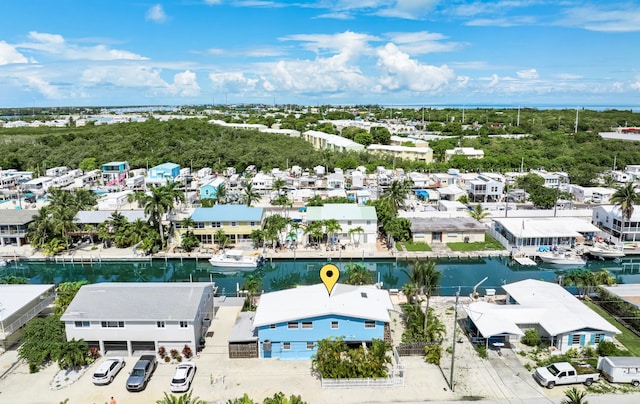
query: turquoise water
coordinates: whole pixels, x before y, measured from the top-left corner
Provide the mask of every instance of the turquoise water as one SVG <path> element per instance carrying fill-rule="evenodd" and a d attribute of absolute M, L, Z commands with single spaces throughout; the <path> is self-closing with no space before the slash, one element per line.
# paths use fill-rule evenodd
<path fill-rule="evenodd" d="M 319 269 L 329 261 L 321 260 L 275 260 L 252 272 L 220 273 L 211 272 L 212 267 L 206 260 L 197 262 L 193 260 L 157 260 L 150 261 L 118 261 L 86 263 L 63 263 L 31 261 L 12 262 L 5 267 L 0 267 L 0 276 L 13 275 L 28 278 L 31 283 L 38 284 L 85 280 L 91 283 L 102 282 L 154 282 L 215 281 L 221 294 L 234 295 L 237 288 L 242 286 L 248 274 L 261 277 L 264 291 L 280 290 L 303 284 L 319 283 Z M 462 294 L 469 294 L 484 277 L 489 277 L 477 291 L 483 293 L 485 288 L 499 288 L 502 284 L 530 278 L 553 281 L 567 270 L 550 267 L 527 267 L 512 263 L 509 258 L 487 258 L 483 259 L 460 259 L 438 260 L 437 267 L 442 273 L 439 295 L 454 295 L 459 287 Z M 413 262 L 401 260 L 333 260 L 343 273 L 346 265 L 350 263 L 363 263 L 374 275 L 374 280 L 383 282 L 383 288 L 400 290 L 407 279 L 405 272 Z M 587 269 L 595 271 L 605 268 L 615 275 L 619 283 L 640 283 L 640 258 L 625 258 L 619 262 L 607 261 L 589 261 Z"/>

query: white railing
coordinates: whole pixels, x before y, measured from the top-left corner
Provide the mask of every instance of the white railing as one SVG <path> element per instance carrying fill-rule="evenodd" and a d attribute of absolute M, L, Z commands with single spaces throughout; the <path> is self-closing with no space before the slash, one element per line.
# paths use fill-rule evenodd
<path fill-rule="evenodd" d="M 340 379 L 335 379 L 321 378 L 321 384 L 322 388 L 329 389 L 352 388 L 361 387 L 371 387 L 375 388 L 390 387 L 403 387 L 404 385 L 405 368 L 401 361 L 396 349 L 394 347 L 393 352 L 393 356 L 396 364 L 391 371 L 389 376 L 385 378 L 362 378 Z"/>
<path fill-rule="evenodd" d="M 17 319 L 10 324 L 4 326 L 5 336 L 12 333 L 24 325 L 29 321 L 36 316 L 43 310 L 53 302 L 55 298 L 54 296 L 44 298 L 34 307 Z"/>
<path fill-rule="evenodd" d="M 509 250 L 510 248 L 510 244 L 508 240 L 502 235 L 489 225 L 487 228 L 487 233 L 498 241 L 505 249 Z"/>

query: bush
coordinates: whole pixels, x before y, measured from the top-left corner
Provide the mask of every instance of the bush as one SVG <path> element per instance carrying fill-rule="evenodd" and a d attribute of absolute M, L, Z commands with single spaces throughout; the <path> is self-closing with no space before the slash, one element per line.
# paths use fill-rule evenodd
<path fill-rule="evenodd" d="M 541 338 L 539 333 L 538 330 L 534 329 L 529 329 L 525 330 L 524 335 L 521 340 L 523 344 L 533 347 L 540 345 L 541 341 Z"/>
<path fill-rule="evenodd" d="M 616 356 L 620 354 L 620 351 L 612 341 L 601 341 L 598 345 L 597 351 L 599 356 Z"/>
<path fill-rule="evenodd" d="M 164 359 L 165 362 L 168 363 L 172 360 L 171 359 L 169 356 L 165 356 Z"/>
<path fill-rule="evenodd" d="M 476 350 L 481 358 L 483 359 L 487 359 L 488 357 L 487 348 L 483 345 L 478 345 L 477 347 L 476 345 Z"/>
<path fill-rule="evenodd" d="M 167 357 L 166 348 L 164 346 L 160 346 L 158 350 L 158 354 L 161 359 L 163 359 Z"/>
<path fill-rule="evenodd" d="M 173 359 L 178 359 L 176 358 L 180 355 L 179 354 L 178 350 L 174 349 L 171 349 L 170 352 L 170 357 Z"/>
<path fill-rule="evenodd" d="M 182 351 L 182 355 L 187 359 L 190 359 L 193 355 L 192 349 L 189 346 L 185 344 L 185 345 Z"/>

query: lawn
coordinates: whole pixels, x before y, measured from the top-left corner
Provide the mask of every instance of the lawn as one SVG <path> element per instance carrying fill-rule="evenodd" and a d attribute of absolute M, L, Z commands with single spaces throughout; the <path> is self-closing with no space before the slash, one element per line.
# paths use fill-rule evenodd
<path fill-rule="evenodd" d="M 428 252 L 432 251 L 432 250 L 429 245 L 425 243 L 403 242 L 396 242 L 396 247 L 397 251 L 405 251 L 401 248 L 403 244 L 407 251 L 412 252 Z"/>
<path fill-rule="evenodd" d="M 491 237 L 487 235 L 484 242 L 480 242 L 466 243 L 463 242 L 447 243 L 447 245 L 452 251 L 461 252 L 485 251 L 490 250 L 504 250 L 504 247 L 497 241 Z"/>
<path fill-rule="evenodd" d="M 622 334 L 616 335 L 616 339 L 634 356 L 640 356 L 640 338 L 634 334 L 616 320 L 609 314 L 604 310 L 594 303 L 589 301 L 584 301 L 585 304 L 596 312 L 612 324 L 622 332 Z"/>

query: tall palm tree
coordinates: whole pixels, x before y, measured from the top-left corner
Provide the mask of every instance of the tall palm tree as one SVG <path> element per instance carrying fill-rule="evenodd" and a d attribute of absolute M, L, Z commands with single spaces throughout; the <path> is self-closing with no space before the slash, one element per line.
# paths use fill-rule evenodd
<path fill-rule="evenodd" d="M 407 196 L 411 190 L 411 180 L 406 180 L 400 181 L 395 179 L 391 184 L 389 188 L 384 192 L 381 199 L 388 201 L 388 202 L 392 208 L 393 212 L 397 214 L 399 208 L 404 208 L 405 204 L 405 200 Z"/>
<path fill-rule="evenodd" d="M 348 233 L 351 238 L 355 233 L 356 235 L 356 236 L 353 241 L 354 241 L 354 243 L 357 247 L 359 245 L 360 237 L 361 234 L 364 233 L 364 230 L 362 226 L 360 226 L 353 228 L 349 229 Z"/>
<path fill-rule="evenodd" d="M 327 234 L 327 244 L 328 244 L 330 240 L 333 245 L 333 241 L 334 237 L 337 232 L 342 230 L 342 228 L 337 219 L 328 219 L 323 221 L 324 227 Z"/>
<path fill-rule="evenodd" d="M 424 278 L 423 277 L 424 292 L 426 296 L 426 308 L 424 328 L 426 333 L 428 326 L 429 313 L 430 307 L 430 299 L 432 295 L 437 289 L 439 285 L 442 274 L 436 269 L 436 265 L 435 261 L 430 260 L 423 262 L 415 264 L 417 265 L 422 265 L 424 269 L 422 270 Z"/>
<path fill-rule="evenodd" d="M 228 195 L 227 190 L 225 183 L 220 183 L 216 188 L 216 203 L 219 204 L 226 204 Z"/>
<path fill-rule="evenodd" d="M 347 280 L 343 283 L 351 285 L 358 285 L 373 284 L 373 278 L 372 273 L 368 271 L 364 265 L 357 263 L 351 263 L 346 266 L 346 270 Z"/>
<path fill-rule="evenodd" d="M 161 246 L 164 246 L 164 229 L 162 223 L 163 216 L 174 206 L 174 194 L 167 192 L 167 188 L 163 186 L 152 186 L 149 191 L 142 200 L 142 204 L 144 207 L 144 212 L 149 218 L 149 223 L 153 226 L 158 228 L 160 236 Z"/>
<path fill-rule="evenodd" d="M 61 369 L 72 368 L 76 368 L 86 364 L 89 350 L 87 343 L 83 339 L 77 340 L 75 338 L 65 343 L 60 343 L 54 353 L 55 359 Z"/>
<path fill-rule="evenodd" d="M 220 230 L 217 230 L 214 236 L 214 238 L 218 244 L 220 249 L 224 251 L 224 250 L 226 246 L 230 240 L 228 235 L 227 235 L 223 229 L 218 229 Z"/>
<path fill-rule="evenodd" d="M 73 201 L 74 206 L 77 211 L 83 210 L 87 210 L 95 206 L 97 199 L 97 195 L 92 191 L 88 189 L 83 189 L 81 188 L 74 191 L 74 203 Z"/>
<path fill-rule="evenodd" d="M 480 222 L 481 221 L 486 217 L 491 215 L 491 213 L 485 210 L 480 204 L 476 204 L 473 208 L 473 210 L 470 210 L 469 213 L 470 216 Z"/>
<path fill-rule="evenodd" d="M 634 205 L 640 203 L 640 193 L 637 192 L 637 188 L 633 181 L 629 181 L 623 186 L 617 189 L 610 198 L 610 202 L 612 203 L 621 210 L 621 226 L 619 239 L 622 244 L 624 240 L 624 235 L 625 219 L 629 221 L 634 211 Z"/>
<path fill-rule="evenodd" d="M 280 191 L 286 187 L 286 185 L 287 185 L 285 180 L 281 178 L 278 178 L 274 180 L 272 184 L 272 189 L 278 192 L 278 195 L 280 195 Z"/>
<path fill-rule="evenodd" d="M 244 201 L 248 207 L 251 207 L 254 202 L 260 201 L 261 197 L 259 193 L 254 189 L 253 190 L 253 186 L 251 182 L 247 182 L 243 189 L 243 193 L 242 197 Z"/>

